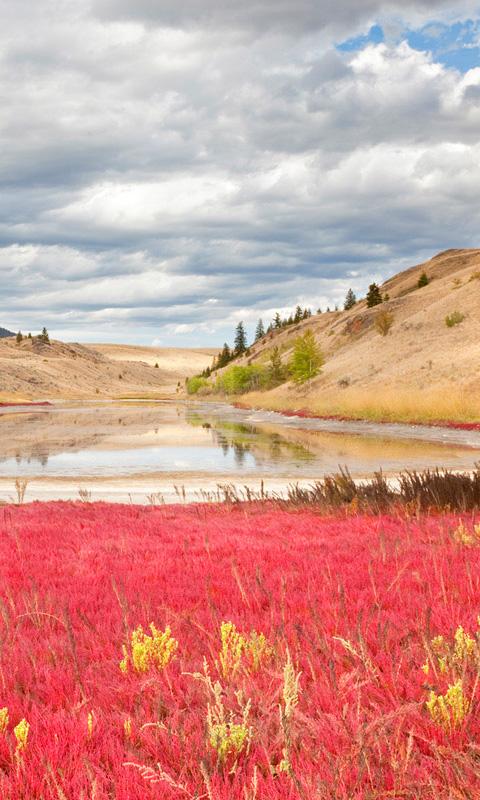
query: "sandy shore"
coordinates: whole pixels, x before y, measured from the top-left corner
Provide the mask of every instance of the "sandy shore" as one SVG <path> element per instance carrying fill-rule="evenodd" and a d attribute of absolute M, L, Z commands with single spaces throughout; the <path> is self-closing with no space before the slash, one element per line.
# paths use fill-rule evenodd
<path fill-rule="evenodd" d="M 0 503 L 18 502 L 21 498 L 24 502 L 62 500 L 80 500 L 143 504 L 155 503 L 204 502 L 208 493 L 212 495 L 218 491 L 219 486 L 232 485 L 244 491 L 246 486 L 251 492 L 260 493 L 263 481 L 257 476 L 233 475 L 202 473 L 171 473 L 163 474 L 137 475 L 119 478 L 78 477 L 73 479 L 59 478 L 34 478 L 26 482 L 24 497 L 19 498 L 19 492 L 24 484 L 20 480 L 17 485 L 13 478 L 0 478 Z M 264 490 L 269 493 L 286 494 L 287 486 L 294 483 L 305 487 L 314 483 L 319 476 L 299 479 L 293 475 L 289 477 L 272 477 L 263 480 Z"/>

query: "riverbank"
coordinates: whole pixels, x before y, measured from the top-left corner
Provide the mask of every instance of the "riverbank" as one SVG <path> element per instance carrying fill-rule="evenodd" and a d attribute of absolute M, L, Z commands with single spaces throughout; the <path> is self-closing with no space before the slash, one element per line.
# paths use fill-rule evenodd
<path fill-rule="evenodd" d="M 469 430 L 480 430 L 480 395 L 475 392 L 466 393 L 447 386 L 444 392 L 411 392 L 400 389 L 383 390 L 379 387 L 372 387 L 372 391 L 360 390 L 347 387 L 332 393 L 320 393 L 310 394 L 307 387 L 304 392 L 290 386 L 267 392 L 253 392 L 237 398 L 230 398 L 239 408 L 256 408 L 278 412 L 285 415 L 294 415 L 306 418 L 331 419 L 346 421 L 366 421 L 380 423 L 399 423 L 414 424 Z"/>

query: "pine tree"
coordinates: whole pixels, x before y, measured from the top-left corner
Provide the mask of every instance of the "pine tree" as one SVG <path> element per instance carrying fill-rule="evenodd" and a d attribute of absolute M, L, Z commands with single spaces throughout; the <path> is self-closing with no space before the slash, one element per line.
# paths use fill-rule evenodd
<path fill-rule="evenodd" d="M 369 287 L 366 297 L 367 307 L 370 308 L 382 303 L 383 302 L 381 293 L 379 288 L 376 283 L 372 283 Z"/>
<path fill-rule="evenodd" d="M 279 313 L 278 311 L 275 315 L 273 322 L 273 325 L 275 329 L 280 329 L 282 326 L 282 321 Z"/>
<path fill-rule="evenodd" d="M 303 313 L 301 308 L 300 305 L 297 305 L 295 311 L 294 316 L 294 320 L 293 320 L 295 324 L 299 323 L 302 319 L 302 313 Z"/>
<path fill-rule="evenodd" d="M 265 332 L 262 319 L 260 318 L 258 321 L 255 333 L 255 341 L 257 341 L 265 336 Z"/>
<path fill-rule="evenodd" d="M 344 310 L 350 310 L 355 305 L 357 301 L 356 296 L 352 289 L 350 288 L 347 293 L 345 298 L 344 305 Z"/>
<path fill-rule="evenodd" d="M 21 331 L 18 331 L 17 335 L 16 336 L 16 341 L 18 344 L 22 342 L 23 338 Z"/>
<path fill-rule="evenodd" d="M 218 356 L 215 365 L 215 369 L 219 369 L 225 366 L 230 362 L 232 358 L 232 354 L 230 349 L 227 343 L 224 343 L 223 349 Z"/>
<path fill-rule="evenodd" d="M 236 328 L 234 343 L 234 352 L 235 356 L 241 355 L 246 352 L 247 346 L 247 341 L 245 329 L 242 321 L 240 321 Z"/>
<path fill-rule="evenodd" d="M 50 342 L 49 335 L 47 330 L 46 327 L 43 327 L 42 332 L 39 338 L 45 343 L 49 344 Z"/>
<path fill-rule="evenodd" d="M 289 366 L 292 378 L 296 383 L 303 383 L 319 374 L 324 363 L 323 355 L 312 331 L 308 329 L 303 335 L 295 338 L 293 354 Z"/>

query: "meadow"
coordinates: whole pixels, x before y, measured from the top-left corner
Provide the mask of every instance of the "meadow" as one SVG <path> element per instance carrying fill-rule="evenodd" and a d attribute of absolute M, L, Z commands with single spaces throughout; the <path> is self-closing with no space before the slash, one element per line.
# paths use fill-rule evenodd
<path fill-rule="evenodd" d="M 0 507 L 0 796 L 6 800 L 87 800 L 166 798 L 225 800 L 339 800 L 475 798 L 480 792 L 480 729 L 479 702 L 480 527 L 474 513 L 420 513 L 409 505 L 380 514 L 360 513 L 354 503 L 331 514 L 314 508 L 267 502 L 138 507 L 77 502 Z"/>

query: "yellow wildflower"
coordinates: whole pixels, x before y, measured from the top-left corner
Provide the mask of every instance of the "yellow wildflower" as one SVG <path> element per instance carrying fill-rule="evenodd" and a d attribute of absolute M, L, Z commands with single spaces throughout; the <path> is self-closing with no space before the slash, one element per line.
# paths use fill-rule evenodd
<path fill-rule="evenodd" d="M 167 626 L 163 632 L 158 630 L 152 622 L 150 626 L 151 635 L 146 634 L 141 625 L 131 633 L 130 653 L 124 645 L 122 649 L 124 657 L 119 665 L 122 672 L 126 673 L 131 665 L 137 673 L 145 673 L 152 669 L 163 670 L 173 658 L 178 647 L 178 642 L 172 637 L 170 628 Z"/>
<path fill-rule="evenodd" d="M 440 725 L 447 731 L 460 725 L 463 721 L 468 713 L 470 706 L 468 699 L 464 696 L 462 681 L 460 680 L 454 684 L 450 685 L 445 695 L 438 695 L 433 691 L 430 692 L 429 699 L 426 703 L 427 708 L 433 721 Z"/>
<path fill-rule="evenodd" d="M 9 722 L 9 714 L 8 709 L 9 708 L 5 707 L 0 709 L 0 734 L 4 734 L 6 732 Z"/>
<path fill-rule="evenodd" d="M 17 753 L 26 749 L 27 745 L 28 738 L 30 726 L 28 722 L 23 718 L 17 725 L 14 729 L 14 734 L 17 742 L 16 749 Z"/>

